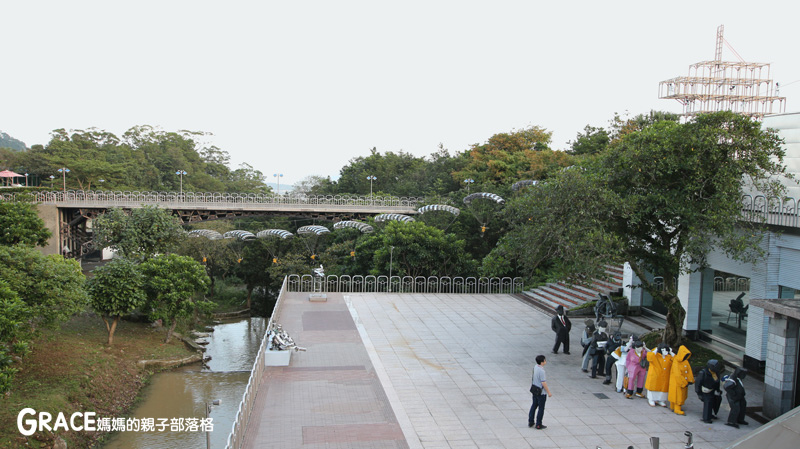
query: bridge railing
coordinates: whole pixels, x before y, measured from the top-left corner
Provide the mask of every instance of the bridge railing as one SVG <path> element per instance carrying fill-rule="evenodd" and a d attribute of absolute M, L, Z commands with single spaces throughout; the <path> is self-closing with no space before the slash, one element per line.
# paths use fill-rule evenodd
<path fill-rule="evenodd" d="M 758 195 L 743 195 L 742 200 L 742 209 L 745 219 L 749 221 L 762 222 L 767 224 L 788 227 L 800 227 L 800 210 L 798 210 L 798 200 L 790 197 L 782 198 L 769 197 Z"/>
<path fill-rule="evenodd" d="M 271 316 L 266 327 L 267 331 L 263 338 L 249 377 L 247 385 L 235 417 L 226 445 L 226 449 L 237 449 L 242 447 L 258 391 L 263 379 L 263 375 L 266 368 L 265 361 L 265 357 L 268 345 L 268 336 L 274 322 L 280 321 L 279 316 L 284 295 L 287 290 L 287 279 L 285 277 Z"/>
<path fill-rule="evenodd" d="M 345 275 L 340 276 L 330 275 L 324 277 L 321 281 L 322 292 L 333 292 L 356 293 L 363 292 L 386 293 L 440 293 L 463 294 L 506 294 L 521 293 L 523 289 L 523 280 L 519 277 L 490 278 L 486 277 L 452 277 L 420 276 L 416 277 L 406 276 L 389 276 L 357 275 L 353 276 Z M 292 274 L 287 277 L 287 292 L 313 292 L 320 287 L 320 283 L 315 284 L 313 276 Z"/>
<path fill-rule="evenodd" d="M 425 202 L 423 197 L 400 197 L 381 195 L 370 196 L 352 195 L 286 195 L 242 193 L 196 192 L 182 192 L 110 191 L 98 190 L 96 191 L 57 191 L 26 193 L 10 193 L 2 195 L 2 199 L 8 201 L 16 201 L 18 196 L 28 198 L 32 196 L 34 201 L 45 204 L 68 205 L 93 205 L 107 207 L 115 205 L 168 204 L 190 207 L 204 205 L 225 205 L 229 204 L 252 205 L 294 205 L 363 206 L 417 208 Z"/>

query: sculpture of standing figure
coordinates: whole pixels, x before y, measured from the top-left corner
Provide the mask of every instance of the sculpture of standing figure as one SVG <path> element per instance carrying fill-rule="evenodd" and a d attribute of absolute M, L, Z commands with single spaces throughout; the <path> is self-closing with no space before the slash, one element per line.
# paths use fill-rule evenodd
<path fill-rule="evenodd" d="M 694 376 L 689 361 L 691 354 L 687 347 L 682 345 L 680 346 L 677 354 L 673 359 L 670 377 L 668 399 L 674 413 L 685 416 L 685 412 L 681 409 L 686 400 L 688 392 L 688 385 L 694 383 Z"/>
<path fill-rule="evenodd" d="M 626 360 L 626 367 L 629 378 L 627 388 L 626 398 L 632 399 L 634 395 L 634 389 L 636 389 L 635 397 L 645 398 L 642 393 L 645 381 L 646 369 L 642 366 L 643 362 L 646 358 L 647 350 L 641 340 L 636 340 L 633 345 L 633 351 L 628 352 Z"/>
<path fill-rule="evenodd" d="M 738 428 L 740 424 L 745 425 L 750 424 L 744 419 L 746 409 L 745 390 L 742 381 L 748 373 L 747 369 L 737 367 L 732 375 L 727 378 L 723 385 L 726 391 L 729 404 L 731 408 L 726 425 Z"/>
<path fill-rule="evenodd" d="M 667 407 L 668 393 L 670 376 L 673 359 L 670 348 L 667 344 L 662 343 L 658 345 L 656 352 L 649 352 L 646 357 L 649 365 L 645 386 L 647 390 L 647 395 L 649 406 L 660 406 Z"/>
<path fill-rule="evenodd" d="M 552 330 L 556 333 L 555 342 L 552 353 L 557 354 L 560 346 L 563 342 L 563 352 L 569 355 L 569 333 L 571 329 L 571 321 L 566 317 L 564 308 L 562 305 L 558 305 L 556 309 L 557 314 L 552 318 L 551 325 Z"/>

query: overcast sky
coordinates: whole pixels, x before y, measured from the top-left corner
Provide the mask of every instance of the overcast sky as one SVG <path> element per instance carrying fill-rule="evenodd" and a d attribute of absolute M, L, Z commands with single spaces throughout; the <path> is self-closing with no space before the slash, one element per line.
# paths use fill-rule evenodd
<path fill-rule="evenodd" d="M 98 128 L 120 134 L 132 126 L 147 124 L 169 131 L 184 129 L 214 133 L 210 142 L 231 153 L 233 168 L 246 161 L 273 181 L 273 173 L 284 173 L 283 183 L 293 183 L 309 175 L 338 176 L 339 169 L 354 157 L 367 155 L 371 149 L 429 155 L 441 144 L 452 152 L 463 151 L 497 133 L 537 125 L 553 132 L 553 149 L 564 149 L 587 124 L 605 127 L 615 112 L 636 114 L 656 109 L 680 112 L 678 102 L 658 99 L 658 81 L 688 74 L 689 64 L 714 58 L 716 28 L 724 23 L 726 39 L 746 61 L 773 63 L 771 77 L 782 84 L 780 94 L 787 97 L 787 112 L 800 111 L 800 65 L 797 24 L 800 3 L 785 1 L 667 1 L 399 1 L 134 1 L 18 1 L 1 1 L 0 129 L 30 145 L 48 143 L 50 130 Z M 738 60 L 727 47 L 722 59 Z"/>

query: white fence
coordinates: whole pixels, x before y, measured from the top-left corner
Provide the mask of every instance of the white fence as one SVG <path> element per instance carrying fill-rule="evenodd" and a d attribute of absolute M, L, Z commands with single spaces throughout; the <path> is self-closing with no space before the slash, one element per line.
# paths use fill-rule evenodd
<path fill-rule="evenodd" d="M 175 207 L 197 207 L 208 206 L 221 207 L 229 205 L 234 206 L 337 206 L 389 207 L 394 208 L 415 209 L 423 204 L 424 198 L 414 197 L 343 195 L 290 195 L 205 192 L 171 192 L 109 191 L 99 190 L 97 191 L 58 191 L 2 194 L 2 200 L 13 201 L 22 198 L 32 198 L 36 202 L 46 204 L 55 204 L 59 206 L 114 207 L 139 207 L 143 205 L 157 205 Z"/>
<path fill-rule="evenodd" d="M 284 278 L 283 283 L 272 313 L 267 325 L 267 331 L 264 336 L 257 355 L 253 365 L 249 379 L 229 435 L 226 447 L 228 449 L 237 449 L 242 447 L 249 422 L 255 402 L 258 390 L 260 386 L 266 366 L 264 360 L 268 345 L 268 335 L 273 323 L 279 321 L 281 306 L 287 285 L 287 278 Z"/>
<path fill-rule="evenodd" d="M 518 277 L 491 278 L 483 277 L 441 277 L 431 276 L 427 277 L 393 276 L 364 276 L 360 275 L 350 276 L 346 275 L 340 276 L 331 275 L 317 281 L 316 289 L 325 292 L 341 292 L 354 293 L 358 292 L 393 293 L 445 293 L 470 294 L 521 293 L 523 289 L 523 279 Z M 310 275 L 288 275 L 287 292 L 315 292 L 315 278 Z"/>

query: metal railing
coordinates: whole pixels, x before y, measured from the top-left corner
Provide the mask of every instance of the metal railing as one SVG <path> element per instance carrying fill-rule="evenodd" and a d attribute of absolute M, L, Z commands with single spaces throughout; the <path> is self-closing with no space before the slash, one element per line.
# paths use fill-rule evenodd
<path fill-rule="evenodd" d="M 800 227 L 800 210 L 798 210 L 798 200 L 790 197 L 783 198 L 767 197 L 763 195 L 742 195 L 742 210 L 745 220 L 773 225 L 789 227 Z"/>
<path fill-rule="evenodd" d="M 258 391 L 262 381 L 264 372 L 266 368 L 264 360 L 268 345 L 268 339 L 269 331 L 266 332 L 263 338 L 252 369 L 243 397 L 236 414 L 232 427 L 231 432 L 228 437 L 226 449 L 237 449 L 242 447 Z M 283 300 L 284 295 L 287 291 L 287 278 L 284 278 L 282 286 L 266 329 L 272 329 L 273 322 L 279 321 L 280 310 Z"/>
<path fill-rule="evenodd" d="M 340 276 L 330 275 L 321 280 L 322 292 L 342 292 L 351 293 L 364 292 L 387 293 L 443 293 L 466 294 L 506 294 L 521 293 L 523 289 L 523 280 L 519 277 L 514 278 L 508 277 L 498 278 L 476 277 L 430 277 L 392 276 L 390 280 L 388 276 L 358 275 L 352 276 L 346 275 Z M 293 274 L 288 276 L 287 292 L 315 292 L 314 276 Z"/>
<path fill-rule="evenodd" d="M 139 207 L 143 205 L 154 205 L 191 208 L 212 206 L 216 208 L 251 206 L 329 206 L 348 207 L 357 206 L 401 209 L 411 211 L 423 204 L 424 199 L 419 197 L 371 196 L 347 195 L 284 195 L 243 193 L 179 192 L 100 191 L 58 191 L 2 194 L 2 200 L 13 201 L 19 198 L 30 198 L 39 203 L 70 207 Z"/>

